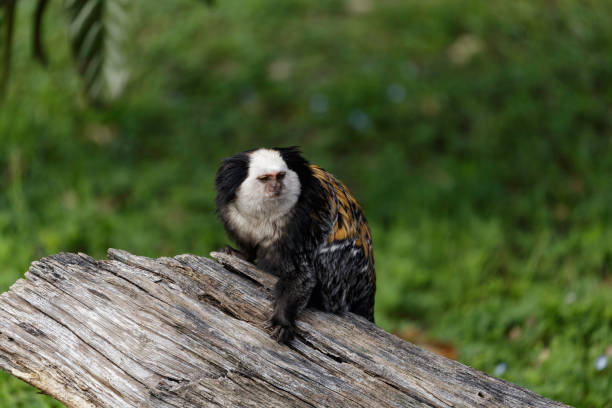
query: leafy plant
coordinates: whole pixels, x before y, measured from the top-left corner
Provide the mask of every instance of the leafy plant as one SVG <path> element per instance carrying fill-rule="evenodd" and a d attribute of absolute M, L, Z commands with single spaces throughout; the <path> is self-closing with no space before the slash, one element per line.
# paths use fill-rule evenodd
<path fill-rule="evenodd" d="M 75 62 L 81 76 L 86 93 L 95 99 L 99 99 L 105 92 L 112 98 L 118 96 L 124 88 L 128 75 L 124 45 L 128 28 L 129 20 L 127 8 L 127 0 L 66 0 L 65 6 L 69 19 L 68 33 Z"/>
<path fill-rule="evenodd" d="M 8 81 L 10 65 L 10 61 L 12 46 L 12 41 L 14 26 L 16 3 L 15 5 L 16 0 L 3 0 L 0 4 L 2 8 L 0 12 L 0 45 L 2 48 L 2 54 L 3 60 L 1 69 L 2 75 L 0 79 L 0 93 L 3 93 L 6 88 Z"/>
<path fill-rule="evenodd" d="M 84 92 L 90 101 L 99 102 L 105 99 L 114 99 L 121 94 L 127 82 L 129 75 L 128 59 L 125 50 L 125 44 L 129 36 L 130 18 L 130 2 L 126 0 L 65 0 L 64 6 L 68 19 L 68 35 L 75 64 L 82 79 Z M 2 76 L 0 80 L 0 94 L 5 93 L 9 80 L 13 37 L 17 0 L 0 0 L 0 37 L 3 60 L 1 68 Z M 43 65 L 47 64 L 47 56 L 43 39 L 43 28 L 44 16 L 49 0 L 38 0 L 34 13 L 32 26 L 33 34 L 32 51 L 35 59 Z M 205 3 L 212 5 L 212 0 L 206 0 Z"/>
<path fill-rule="evenodd" d="M 386 330 L 448 345 L 463 363 L 579 408 L 612 408 L 612 188 L 612 116 L 609 109 L 612 98 L 612 1 L 467 0 L 462 2 L 369 0 L 370 11 L 357 11 L 352 1 L 264 0 L 224 0 L 212 13 L 190 0 L 130 2 L 131 21 L 129 91 L 102 111 L 85 106 L 74 96 L 78 78 L 70 57 L 62 5 L 51 1 L 46 12 L 44 37 L 54 73 L 45 72 L 22 55 L 32 45 L 29 32 L 37 1 L 21 2 L 16 16 L 10 91 L 0 113 L 0 288 L 6 291 L 34 260 L 60 251 L 83 252 L 102 259 L 110 246 L 153 257 L 189 252 L 202 255 L 229 242 L 214 214 L 214 176 L 221 159 L 243 148 L 299 144 L 310 159 L 343 179 L 364 208 L 373 231 L 377 269 L 376 322 Z M 8 375 L 0 375 L 0 408 L 47 408 L 60 406 Z"/>

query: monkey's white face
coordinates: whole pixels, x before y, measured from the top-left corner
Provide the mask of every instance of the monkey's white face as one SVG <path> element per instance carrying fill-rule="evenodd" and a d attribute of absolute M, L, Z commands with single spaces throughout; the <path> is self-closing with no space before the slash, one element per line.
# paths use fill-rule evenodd
<path fill-rule="evenodd" d="M 250 161 L 248 175 L 236 192 L 236 208 L 242 215 L 259 219 L 276 220 L 286 215 L 295 205 L 300 195 L 301 187 L 297 174 L 289 168 L 278 151 L 266 149 L 260 149 L 250 153 Z"/>

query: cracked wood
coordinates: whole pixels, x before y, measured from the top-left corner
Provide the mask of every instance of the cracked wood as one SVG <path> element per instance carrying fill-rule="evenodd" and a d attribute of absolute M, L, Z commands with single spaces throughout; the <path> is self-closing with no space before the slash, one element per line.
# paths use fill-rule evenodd
<path fill-rule="evenodd" d="M 421 349 L 382 330 L 364 319 L 354 315 L 339 316 L 308 309 L 297 322 L 297 338 L 288 346 L 276 344 L 265 330 L 265 322 L 271 306 L 271 290 L 276 278 L 239 259 L 220 253 L 211 254 L 220 262 L 192 255 L 154 259 L 133 255 L 122 250 L 108 249 L 109 260 L 98 261 L 87 255 L 62 253 L 33 262 L 25 277 L 0 296 L 0 368 L 31 384 L 70 407 L 201 407 L 205 406 L 300 407 L 559 407 L 565 406 L 519 387 Z"/>

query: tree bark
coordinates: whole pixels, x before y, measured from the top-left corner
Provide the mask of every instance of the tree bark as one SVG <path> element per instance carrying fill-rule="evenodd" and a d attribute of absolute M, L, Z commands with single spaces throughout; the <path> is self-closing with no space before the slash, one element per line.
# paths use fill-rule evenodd
<path fill-rule="evenodd" d="M 133 255 L 122 250 L 108 249 L 109 260 L 98 261 L 85 254 L 60 253 L 33 263 L 25 276 L 0 297 L 0 367 L 71 407 L 201 407 L 205 406 L 278 407 L 559 407 L 565 406 L 517 386 L 419 348 L 388 333 L 362 318 L 351 314 L 341 316 L 307 309 L 297 321 L 297 337 L 288 345 L 276 344 L 264 327 L 271 307 L 271 290 L 276 278 L 239 259 L 220 253 L 211 254 L 220 262 L 192 255 L 153 259 Z"/>

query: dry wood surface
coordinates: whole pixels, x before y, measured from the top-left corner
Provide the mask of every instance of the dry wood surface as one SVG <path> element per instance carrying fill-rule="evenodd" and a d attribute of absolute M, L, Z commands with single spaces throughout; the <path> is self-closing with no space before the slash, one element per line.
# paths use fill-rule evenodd
<path fill-rule="evenodd" d="M 96 260 L 85 254 L 62 253 L 33 262 L 25 276 L 0 297 L 0 367 L 71 407 L 266 407 L 562 407 L 566 406 L 417 347 L 352 314 L 341 316 L 310 310 L 302 314 L 297 324 L 297 337 L 288 346 L 276 344 L 264 327 L 271 307 L 271 290 L 276 278 L 239 259 L 220 253 L 210 254 L 219 261 L 192 255 L 154 259 L 133 255 L 122 250 L 108 249 L 109 260 Z"/>

